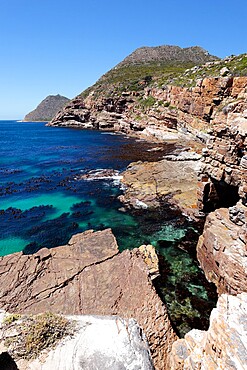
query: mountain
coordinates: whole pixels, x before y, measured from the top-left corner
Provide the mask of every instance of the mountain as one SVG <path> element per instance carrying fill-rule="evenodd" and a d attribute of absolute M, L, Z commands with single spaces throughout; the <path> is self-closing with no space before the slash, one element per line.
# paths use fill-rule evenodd
<path fill-rule="evenodd" d="M 154 81 L 162 79 L 162 82 L 169 83 L 175 78 L 183 73 L 187 69 L 210 62 L 217 61 L 221 59 L 210 54 L 202 48 L 197 46 L 182 48 L 178 46 L 162 45 L 164 46 L 150 47 L 142 47 L 137 49 L 104 75 L 91 87 L 83 92 L 81 95 L 85 97 L 92 91 L 96 90 L 98 95 L 102 94 L 112 96 L 113 91 L 119 94 L 123 91 L 141 91 L 148 85 L 152 85 Z"/>
<path fill-rule="evenodd" d="M 86 128 L 117 129 L 121 131 L 136 130 L 143 118 L 143 113 L 152 106 L 155 101 L 152 97 L 146 98 L 146 90 L 150 88 L 166 86 L 180 79 L 186 72 L 192 68 L 198 68 L 206 63 L 219 63 L 221 59 L 210 54 L 202 48 L 198 46 L 183 48 L 176 46 L 165 45 L 154 47 L 140 47 L 128 56 L 121 62 L 102 76 L 95 84 L 84 91 L 78 96 L 72 100 L 51 120 L 50 125 L 61 125 L 78 126 Z"/>
<path fill-rule="evenodd" d="M 58 94 L 59 95 L 50 95 L 45 98 L 36 108 L 25 116 L 24 121 L 48 121 L 52 119 L 56 114 L 56 113 L 64 107 L 69 101 L 69 99 L 65 97 Z"/>

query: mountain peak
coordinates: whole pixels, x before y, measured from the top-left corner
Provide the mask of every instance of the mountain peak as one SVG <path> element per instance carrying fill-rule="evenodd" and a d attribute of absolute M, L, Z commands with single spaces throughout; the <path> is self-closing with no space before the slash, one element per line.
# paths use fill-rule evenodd
<path fill-rule="evenodd" d="M 62 96 L 59 94 L 55 95 L 50 95 L 45 98 L 33 111 L 29 113 L 25 116 L 24 121 L 47 121 L 51 120 L 60 109 L 62 109 L 69 100 L 67 97 Z"/>
<path fill-rule="evenodd" d="M 208 51 L 199 46 L 194 46 L 190 47 L 182 48 L 178 46 L 170 45 L 164 45 L 152 47 L 146 46 L 138 48 L 117 65 L 116 68 L 129 65 L 138 64 L 158 62 L 167 63 L 179 62 L 182 63 L 187 62 L 191 62 L 200 64 L 218 59 L 216 56 L 210 55 Z"/>

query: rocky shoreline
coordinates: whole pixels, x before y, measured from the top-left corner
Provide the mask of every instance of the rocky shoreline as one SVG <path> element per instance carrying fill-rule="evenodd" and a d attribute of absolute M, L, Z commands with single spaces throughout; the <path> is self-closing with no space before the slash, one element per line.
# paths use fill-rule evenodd
<path fill-rule="evenodd" d="M 133 122 L 133 113 L 135 105 L 122 104 L 121 100 L 113 101 L 110 112 L 107 104 L 102 103 L 101 108 L 92 105 L 93 95 L 79 104 L 78 97 L 75 104 L 79 110 L 77 115 L 78 121 L 74 123 L 78 126 L 96 127 L 100 129 L 113 129 L 123 131 L 135 135 L 144 136 L 162 141 L 167 136 L 176 141 L 181 130 L 201 139 L 204 144 L 202 155 L 199 181 L 192 174 L 186 190 L 186 181 L 183 182 L 184 190 L 179 193 L 171 191 L 171 183 L 167 188 L 161 187 L 159 181 L 164 176 L 166 165 L 170 166 L 168 183 L 172 176 L 172 172 L 181 174 L 181 165 L 179 161 L 169 162 L 165 159 L 157 164 L 143 163 L 133 163 L 123 176 L 123 181 L 127 186 L 127 190 L 122 199 L 128 207 L 141 208 L 159 206 L 159 201 L 163 196 L 174 205 L 180 204 L 182 208 L 190 217 L 207 215 L 205 227 L 197 247 L 198 259 L 208 279 L 216 284 L 219 294 L 225 293 L 229 294 L 229 301 L 232 294 L 238 294 L 246 291 L 246 279 L 247 275 L 246 260 L 246 167 L 247 105 L 246 101 L 247 77 L 221 77 L 201 80 L 196 87 L 191 89 L 168 86 L 165 90 L 153 89 L 146 90 L 146 97 L 151 96 L 160 101 L 166 101 L 177 108 L 172 111 L 168 108 L 151 108 L 148 113 L 149 123 L 145 118 L 145 114 L 138 123 Z M 207 336 L 213 335 L 213 341 L 206 346 L 221 349 L 213 356 L 209 352 L 203 361 L 203 344 L 201 344 L 201 354 L 197 358 L 198 368 L 208 368 L 217 369 L 219 365 L 223 361 L 228 364 L 226 368 L 244 368 L 246 361 L 244 356 L 238 363 L 236 352 L 231 353 L 231 366 L 227 358 L 228 344 L 220 341 L 220 334 L 210 334 L 210 328 Z M 72 124 L 73 102 L 65 111 L 61 112 L 51 124 L 66 125 Z M 190 349 L 184 359 L 177 362 L 173 356 L 173 369 L 189 369 L 194 367 Z M 101 122 L 107 120 L 107 116 L 112 116 L 107 127 Z M 247 349 L 241 339 L 242 353 L 246 354 Z M 94 117 L 91 126 L 87 124 L 91 118 Z M 64 117 L 70 109 L 70 118 Z M 219 325 L 224 325 L 222 315 L 220 321 Z M 105 118 L 100 114 L 104 111 Z M 224 307 L 226 315 L 228 308 Z M 130 99 L 130 95 L 124 99 Z"/>
<path fill-rule="evenodd" d="M 245 369 L 247 362 L 247 331 L 245 326 L 247 306 L 246 295 L 247 266 L 246 262 L 247 222 L 247 77 L 235 76 L 226 68 L 230 59 L 217 77 L 198 79 L 193 87 L 172 85 L 144 87 L 142 94 L 138 91 L 122 91 L 119 95 L 103 96 L 92 90 L 87 96 L 77 96 L 48 124 L 53 126 L 100 129 L 120 132 L 158 142 L 183 143 L 189 150 L 153 163 L 140 162 L 131 164 L 123 174 L 123 182 L 127 188 L 121 199 L 124 206 L 135 211 L 149 209 L 162 209 L 164 202 L 175 212 L 182 212 L 189 219 L 205 224 L 197 245 L 198 260 L 208 280 L 215 284 L 219 296 L 217 306 L 211 313 L 210 324 L 208 331 L 193 330 L 186 334 L 184 339 L 178 339 L 171 325 L 166 308 L 155 290 L 147 264 L 149 260 L 154 261 L 151 252 L 144 254 L 138 249 L 119 253 L 115 238 L 109 229 L 94 233 L 90 231 L 72 237 L 68 245 L 50 249 L 43 249 L 33 255 L 16 254 L 0 258 L 0 279 L 3 287 L 0 297 L 1 308 L 14 313 L 38 313 L 44 310 L 65 314 L 117 315 L 125 319 L 133 318 L 137 320 L 148 340 L 155 369 L 187 370 L 191 369 Z M 194 74 L 193 70 L 188 70 L 186 74 Z M 213 68 L 220 62 L 213 62 Z"/>

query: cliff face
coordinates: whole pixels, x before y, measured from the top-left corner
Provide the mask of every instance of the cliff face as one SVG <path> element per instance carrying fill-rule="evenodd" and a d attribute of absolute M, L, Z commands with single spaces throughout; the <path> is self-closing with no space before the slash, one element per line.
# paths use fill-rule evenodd
<path fill-rule="evenodd" d="M 206 96 L 201 92 L 198 100 L 189 98 L 187 107 L 182 107 L 182 111 L 187 111 L 191 116 L 190 127 L 196 128 L 193 123 L 195 116 L 209 122 L 209 129 L 207 135 L 206 146 L 203 150 L 198 187 L 198 209 L 207 214 L 203 233 L 200 237 L 197 247 L 197 256 L 200 264 L 206 275 L 207 279 L 216 285 L 219 296 L 217 308 L 212 311 L 208 332 L 194 330 L 186 334 L 185 338 L 176 342 L 173 346 L 171 357 L 171 369 L 242 369 L 246 368 L 247 355 L 246 340 L 247 330 L 242 324 L 246 319 L 246 312 L 247 306 L 246 295 L 247 263 L 247 206 L 247 168 L 246 163 L 247 155 L 247 77 L 223 78 L 206 81 L 209 86 L 206 90 Z M 214 84 L 217 88 L 211 89 Z M 203 98 L 201 103 L 199 98 Z"/>
<path fill-rule="evenodd" d="M 196 369 L 209 370 L 227 369 L 236 370 L 245 369 L 247 361 L 247 331 L 245 325 L 246 321 L 247 299 L 247 294 L 243 293 L 234 297 L 226 294 L 222 295 L 219 299 L 216 308 L 212 311 L 210 319 L 210 325 L 208 331 L 193 330 L 186 334 L 184 339 L 181 339 L 174 343 L 172 350 L 170 370 L 191 370 Z"/>
<path fill-rule="evenodd" d="M 58 94 L 59 95 L 51 95 L 46 97 L 33 111 L 29 113 L 24 117 L 24 121 L 49 121 L 55 116 L 57 112 L 63 108 L 69 101 L 69 99 L 65 97 Z"/>
<path fill-rule="evenodd" d="M 236 294 L 246 290 L 247 267 L 246 260 L 247 226 L 247 209 L 246 205 L 247 199 L 247 78 L 234 78 L 231 90 L 231 97 L 221 110 L 214 115 L 213 125 L 206 147 L 203 152 L 202 164 L 200 172 L 200 179 L 198 192 L 199 200 L 199 208 L 206 213 L 211 212 L 207 218 L 203 234 L 200 238 L 197 249 L 199 261 L 208 279 L 216 284 L 219 294 L 224 293 Z"/>

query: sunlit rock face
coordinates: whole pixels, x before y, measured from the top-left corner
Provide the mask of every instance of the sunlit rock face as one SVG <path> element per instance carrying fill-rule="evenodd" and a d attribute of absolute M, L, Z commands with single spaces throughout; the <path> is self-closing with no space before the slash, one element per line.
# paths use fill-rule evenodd
<path fill-rule="evenodd" d="M 246 259 L 247 227 L 247 167 L 246 163 L 247 147 L 247 78 L 238 78 L 233 80 L 231 91 L 231 98 L 221 111 L 216 114 L 213 121 L 214 125 L 206 147 L 203 152 L 202 163 L 198 193 L 199 199 L 198 205 L 201 210 L 208 214 L 203 233 L 199 240 L 197 248 L 198 259 L 208 279 L 216 284 L 219 294 L 224 293 L 235 294 L 246 291 L 247 264 Z"/>
<path fill-rule="evenodd" d="M 149 276 L 150 272 L 139 249 L 126 250 L 120 254 L 115 238 L 110 229 L 96 232 L 89 231 L 73 236 L 67 245 L 49 249 L 43 249 L 32 255 L 25 255 L 18 253 L 0 258 L 0 283 L 2 287 L 0 298 L 0 307 L 10 312 L 35 314 L 46 311 L 70 315 L 84 314 L 97 315 L 117 315 L 126 319 L 135 318 L 143 330 L 149 343 L 154 364 L 157 369 L 167 369 L 168 355 L 172 344 L 177 337 L 172 329 L 166 308 L 157 294 Z"/>
<path fill-rule="evenodd" d="M 208 331 L 193 330 L 186 334 L 184 339 L 180 339 L 173 344 L 171 358 L 171 370 L 191 370 L 193 369 L 208 370 L 228 369 L 235 370 L 245 369 L 247 361 L 247 329 L 246 325 L 247 297 L 247 293 L 242 293 L 236 296 L 224 294 L 219 298 L 216 308 L 212 311 L 210 319 L 210 325 Z"/>
<path fill-rule="evenodd" d="M 231 294 L 235 294 L 247 291 L 246 281 L 247 277 L 247 264 L 246 245 L 247 241 L 246 236 L 246 228 L 247 212 L 246 207 L 240 203 L 229 209 L 225 208 L 221 208 L 209 214 L 207 217 L 202 236 L 200 236 L 197 248 L 197 256 L 200 264 L 206 275 L 207 279 L 215 284 L 219 294 L 226 293 Z"/>

